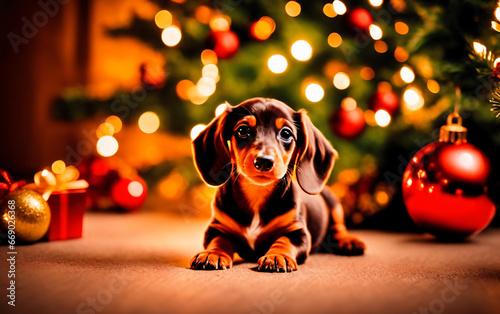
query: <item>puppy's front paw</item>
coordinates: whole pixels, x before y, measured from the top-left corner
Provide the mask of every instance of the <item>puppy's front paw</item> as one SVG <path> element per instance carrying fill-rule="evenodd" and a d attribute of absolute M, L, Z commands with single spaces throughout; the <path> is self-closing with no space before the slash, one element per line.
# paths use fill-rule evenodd
<path fill-rule="evenodd" d="M 337 237 L 339 238 L 334 237 L 333 242 L 334 240 L 333 254 L 353 256 L 356 255 L 363 255 L 366 247 L 364 243 L 355 236 L 347 235 L 348 236 Z"/>
<path fill-rule="evenodd" d="M 297 263 L 294 259 L 284 255 L 278 254 L 268 254 L 258 259 L 258 270 L 265 272 L 289 272 L 296 271 L 298 268 Z"/>
<path fill-rule="evenodd" d="M 190 269 L 205 270 L 223 270 L 228 269 L 232 267 L 232 261 L 231 257 L 227 254 L 223 252 L 219 251 L 204 251 L 199 253 L 191 259 L 190 264 Z"/>

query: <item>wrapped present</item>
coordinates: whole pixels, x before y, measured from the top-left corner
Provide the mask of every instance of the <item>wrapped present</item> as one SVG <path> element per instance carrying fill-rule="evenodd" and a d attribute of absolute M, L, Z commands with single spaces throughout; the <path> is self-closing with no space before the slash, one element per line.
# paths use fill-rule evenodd
<path fill-rule="evenodd" d="M 85 210 L 86 196 L 86 189 L 78 189 L 76 190 L 66 190 L 53 192 L 48 200 L 48 202 L 51 212 L 51 221 L 49 229 L 44 238 L 50 241 L 78 238 L 82 237 L 83 218 Z"/>
<path fill-rule="evenodd" d="M 35 174 L 34 183 L 25 186 L 25 188 L 34 190 L 40 193 L 47 201 L 49 205 L 51 213 L 51 220 L 49 229 L 45 237 L 46 240 L 51 241 L 78 238 L 82 237 L 83 218 L 85 210 L 86 198 L 88 183 L 84 180 L 78 180 L 79 174 L 78 170 L 72 166 L 68 166 L 61 170 L 57 174 L 46 169 Z"/>

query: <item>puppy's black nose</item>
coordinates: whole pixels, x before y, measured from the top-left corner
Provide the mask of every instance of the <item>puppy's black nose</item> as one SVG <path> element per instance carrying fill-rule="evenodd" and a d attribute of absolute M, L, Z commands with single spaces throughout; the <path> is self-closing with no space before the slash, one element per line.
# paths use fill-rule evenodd
<path fill-rule="evenodd" d="M 274 162 L 274 157 L 273 157 L 269 155 L 265 155 L 261 156 L 255 157 L 254 164 L 257 170 L 263 172 L 267 172 L 271 170 L 273 166 Z"/>

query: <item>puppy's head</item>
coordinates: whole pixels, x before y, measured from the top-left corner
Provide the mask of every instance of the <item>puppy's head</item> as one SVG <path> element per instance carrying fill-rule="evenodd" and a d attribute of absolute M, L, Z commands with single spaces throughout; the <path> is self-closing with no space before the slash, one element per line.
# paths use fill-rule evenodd
<path fill-rule="evenodd" d="M 315 194 L 321 192 L 331 172 L 337 153 L 323 135 L 312 123 L 304 110 L 296 112 L 282 102 L 273 99 L 253 98 L 233 107 L 228 106 L 225 112 L 214 119 L 193 141 L 194 160 L 198 170 L 206 183 L 212 185 L 220 185 L 227 181 L 231 175 L 234 167 L 238 173 L 257 185 L 264 185 L 275 184 L 287 175 L 292 175 L 294 168 L 300 186 L 306 193 Z"/>

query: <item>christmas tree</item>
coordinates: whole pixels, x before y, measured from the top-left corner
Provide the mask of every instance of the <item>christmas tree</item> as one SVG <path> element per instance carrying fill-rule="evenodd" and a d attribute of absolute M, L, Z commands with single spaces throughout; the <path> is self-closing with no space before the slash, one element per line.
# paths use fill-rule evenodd
<path fill-rule="evenodd" d="M 472 0 L 424 1 L 385 0 L 320 2 L 316 1 L 232 1 L 228 0 L 202 1 L 155 1 L 159 11 L 152 20 L 137 16 L 125 27 L 107 30 L 110 36 L 129 36 L 137 39 L 164 54 L 165 64 L 161 69 L 145 62 L 138 71 L 141 75 L 141 113 L 147 112 L 147 116 L 129 115 L 120 118 L 125 123 L 137 123 L 145 133 L 159 131 L 191 138 L 228 104 L 235 105 L 249 98 L 260 96 L 279 99 L 295 109 L 305 108 L 314 123 L 334 145 L 340 155 L 329 184 L 341 198 L 351 222 L 358 225 L 379 211 L 377 225 L 388 217 L 404 217 L 400 188 L 407 163 L 419 149 L 438 139 L 439 129 L 453 109 L 457 87 L 461 90 L 460 113 L 469 132 L 469 140 L 481 149 L 493 162 L 500 139 L 494 131 L 499 121 L 491 114 L 488 100 L 492 98 L 493 110 L 498 110 L 500 98 L 496 89 L 500 80 L 500 61 L 491 53 L 499 48 L 500 8 L 495 1 Z M 109 99 L 93 98 L 83 90 L 72 90 L 62 96 L 53 111 L 61 119 L 70 120 L 102 113 L 119 116 L 115 102 L 132 92 L 121 90 Z M 152 163 L 140 169 L 150 184 L 156 184 L 173 173 L 185 180 L 190 187 L 196 187 L 200 182 L 189 158 L 174 162 Z M 499 168 L 492 162 L 491 178 L 488 186 L 490 195 L 498 204 Z"/>

